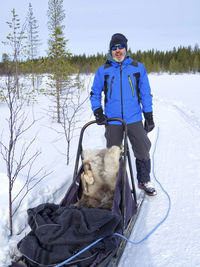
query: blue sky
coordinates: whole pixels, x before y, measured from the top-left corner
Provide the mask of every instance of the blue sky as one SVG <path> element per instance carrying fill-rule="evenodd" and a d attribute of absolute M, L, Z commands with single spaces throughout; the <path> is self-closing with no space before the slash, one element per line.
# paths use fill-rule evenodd
<path fill-rule="evenodd" d="M 65 26 L 64 34 L 68 42 L 68 48 L 72 54 L 81 54 L 85 53 L 87 55 L 99 53 L 106 53 L 108 50 L 108 45 L 112 34 L 119 32 L 124 34 L 128 39 L 128 46 L 133 51 L 155 49 L 163 51 L 170 50 L 174 47 L 200 44 L 200 0 L 170 0 L 166 1 L 160 0 L 103 0 L 99 1 L 95 0 L 64 0 L 64 6 L 66 17 L 64 22 Z M 0 60 L 4 52 L 9 53 L 8 47 L 3 46 L 1 42 L 5 40 L 9 30 L 6 21 L 11 21 L 11 11 L 14 7 L 22 22 L 24 22 L 28 9 L 29 1 L 32 4 L 34 15 L 38 22 L 40 39 L 42 43 L 40 47 L 38 56 L 45 56 L 48 48 L 47 42 L 48 38 L 47 18 L 48 0 L 6 0 L 2 5 L 0 11 Z"/>

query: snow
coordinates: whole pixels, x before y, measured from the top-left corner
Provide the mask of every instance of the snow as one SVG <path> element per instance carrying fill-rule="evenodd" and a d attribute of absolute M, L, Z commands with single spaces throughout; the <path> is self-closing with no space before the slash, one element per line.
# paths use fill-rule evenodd
<path fill-rule="evenodd" d="M 119 263 L 119 267 L 125 266 L 130 267 L 159 267 L 163 266 L 172 267 L 176 266 L 187 267 L 200 266 L 200 190 L 200 114 L 199 98 L 200 94 L 200 74 L 192 74 L 170 75 L 165 73 L 163 74 L 150 74 L 149 78 L 154 98 L 154 116 L 156 127 L 149 135 L 152 143 L 151 153 L 153 166 L 152 179 L 158 192 L 158 196 L 152 197 L 146 196 L 137 221 L 130 237 L 131 241 L 138 241 L 144 238 L 165 217 L 169 207 L 169 200 L 155 180 L 158 180 L 170 196 L 171 204 L 169 215 L 156 231 L 146 240 L 138 245 L 128 243 Z M 66 158 L 65 154 L 66 148 L 64 137 L 54 130 L 60 131 L 59 125 L 49 118 L 47 110 L 50 104 L 48 97 L 40 96 L 37 103 L 29 107 L 34 113 L 36 118 L 40 118 L 34 126 L 32 131 L 24 137 L 23 142 L 28 141 L 37 134 L 34 150 L 39 148 L 42 152 L 37 162 L 37 168 L 42 167 L 49 172 L 54 171 L 47 177 L 28 195 L 14 219 L 14 235 L 10 239 L 8 227 L 8 180 L 6 176 L 6 168 L 1 156 L 0 159 L 0 267 L 6 267 L 10 262 L 10 255 L 17 253 L 16 244 L 22 237 L 30 231 L 27 221 L 26 209 L 45 202 L 58 203 L 63 197 L 72 180 L 78 141 L 79 130 L 72 141 L 69 167 L 66 163 Z M 105 147 L 104 128 L 93 124 L 85 133 L 82 147 L 91 149 Z M 4 137 L 7 130 L 5 119 L 7 115 L 6 105 L 0 102 L 0 122 L 1 128 L 0 135 L 4 129 Z M 80 127 L 93 118 L 89 103 L 87 103 L 81 117 Z M 86 89 L 85 94 L 89 92 L 93 76 L 87 74 L 83 79 Z M 22 173 L 16 184 L 16 189 L 19 187 L 27 173 Z"/>

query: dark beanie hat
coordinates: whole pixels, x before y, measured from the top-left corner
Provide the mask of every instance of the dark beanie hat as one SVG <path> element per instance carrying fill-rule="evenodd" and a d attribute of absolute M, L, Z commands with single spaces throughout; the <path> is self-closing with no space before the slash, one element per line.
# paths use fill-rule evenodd
<path fill-rule="evenodd" d="M 110 42 L 110 46 L 109 47 L 111 52 L 111 49 L 114 45 L 119 44 L 124 44 L 127 51 L 127 41 L 128 41 L 126 37 L 122 34 L 118 33 L 117 33 L 113 35 Z"/>

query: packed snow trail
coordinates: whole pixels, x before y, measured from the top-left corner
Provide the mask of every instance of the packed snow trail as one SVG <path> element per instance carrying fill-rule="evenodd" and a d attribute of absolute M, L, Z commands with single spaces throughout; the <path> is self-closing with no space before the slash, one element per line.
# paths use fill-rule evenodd
<path fill-rule="evenodd" d="M 172 267 L 176 266 L 187 267 L 200 266 L 200 203 L 199 199 L 200 195 L 200 163 L 200 141 L 199 126 L 196 119 L 192 120 L 191 112 L 187 111 L 176 105 L 157 100 L 155 104 L 155 119 L 156 125 L 160 128 L 160 132 L 155 155 L 155 172 L 156 176 L 171 197 L 172 207 L 168 218 L 149 239 L 137 246 L 128 244 L 121 259 L 119 266 L 133 267 L 159 267 L 163 266 Z M 154 181 L 159 194 L 154 197 L 146 197 L 144 203 L 133 231 L 129 239 L 135 241 L 140 239 L 148 233 L 164 216 L 168 207 L 168 201 L 166 196 Z M 154 144 L 156 129 L 149 135 L 152 141 L 152 147 Z"/>

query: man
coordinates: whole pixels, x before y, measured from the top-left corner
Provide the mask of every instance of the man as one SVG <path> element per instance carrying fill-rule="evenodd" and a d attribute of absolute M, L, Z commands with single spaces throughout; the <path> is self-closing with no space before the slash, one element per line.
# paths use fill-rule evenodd
<path fill-rule="evenodd" d="M 154 128 L 154 124 L 152 110 L 152 100 L 151 91 L 145 67 L 139 62 L 134 61 L 129 56 L 127 49 L 127 39 L 123 34 L 117 33 L 112 36 L 109 47 L 108 59 L 105 64 L 98 69 L 95 76 L 92 88 L 90 100 L 97 124 L 101 125 L 105 123 L 106 127 L 105 135 L 107 142 L 107 146 L 108 148 L 114 145 L 121 145 L 123 137 L 123 127 L 119 121 L 107 123 L 107 118 L 112 118 L 114 117 L 121 118 L 126 122 L 128 130 L 128 137 L 131 143 L 135 158 L 136 158 L 136 165 L 138 185 L 139 188 L 144 190 L 149 195 L 156 195 L 156 190 L 150 182 L 150 176 L 151 164 L 149 150 L 150 152 L 151 143 L 147 135 Z M 101 103 L 101 95 L 103 90 L 104 91 L 105 97 L 104 113 Z M 142 113 L 143 113 L 145 120 L 143 128 L 142 118 L 143 120 Z"/>

